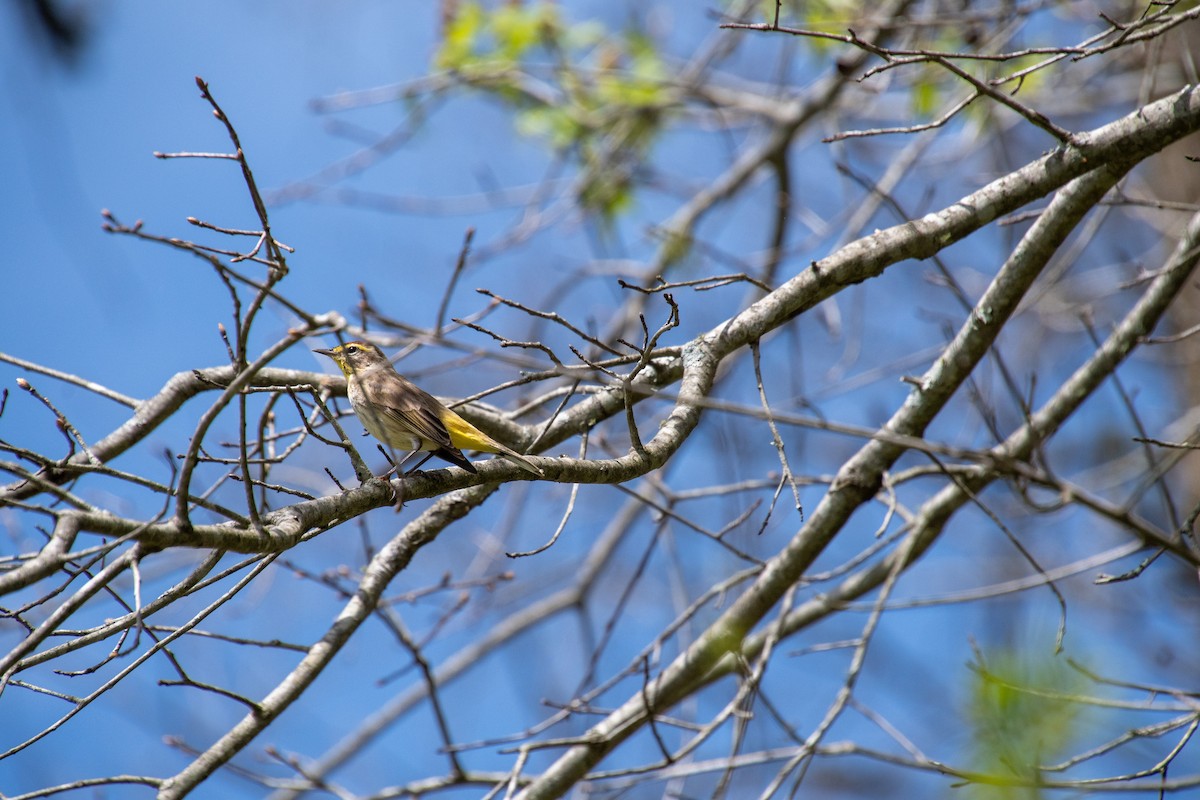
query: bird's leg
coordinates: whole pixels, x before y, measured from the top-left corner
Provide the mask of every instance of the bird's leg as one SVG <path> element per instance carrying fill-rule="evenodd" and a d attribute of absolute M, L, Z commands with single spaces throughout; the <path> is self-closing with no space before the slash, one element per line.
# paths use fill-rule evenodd
<path fill-rule="evenodd" d="M 416 469 L 400 472 L 406 462 L 412 459 L 419 451 L 409 451 L 398 461 L 394 456 L 395 452 L 391 447 L 386 448 L 382 445 L 378 445 L 378 449 L 384 456 L 390 466 L 382 475 L 378 476 L 380 480 L 386 481 L 391 488 L 390 476 L 395 475 L 402 478 Z M 393 486 L 392 491 L 395 504 L 395 509 L 398 513 L 403 506 L 403 493 L 397 491 Z M 422 464 L 433 454 L 428 454 L 417 466 Z"/>
<path fill-rule="evenodd" d="M 427 453 L 416 465 L 409 469 L 401 471 L 405 464 L 422 451 L 411 451 L 397 464 L 393 461 L 392 469 L 388 471 L 385 476 L 395 473 L 401 480 L 401 491 L 392 490 L 395 501 L 395 509 L 398 513 L 402 508 L 404 503 L 403 488 L 403 478 L 415 472 L 434 455 L 432 452 Z"/>
<path fill-rule="evenodd" d="M 409 475 L 416 471 L 435 454 L 432 452 L 428 452 L 415 466 L 405 471 L 404 475 Z M 413 451 L 402 461 L 401 466 L 405 463 L 418 452 L 423 452 L 421 451 Z"/>

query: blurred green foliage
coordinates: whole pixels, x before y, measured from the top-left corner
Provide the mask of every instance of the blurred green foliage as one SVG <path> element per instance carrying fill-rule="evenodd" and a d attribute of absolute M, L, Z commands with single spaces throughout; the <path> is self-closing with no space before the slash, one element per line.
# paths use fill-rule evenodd
<path fill-rule="evenodd" d="M 464 2 L 446 28 L 441 47 L 435 57 L 435 65 L 454 74 L 471 87 L 488 91 L 515 108 L 516 127 L 520 134 L 545 138 L 553 148 L 576 157 L 583 170 L 575 193 L 582 206 L 608 220 L 629 209 L 633 198 L 633 177 L 663 130 L 664 114 L 676 101 L 676 92 L 655 42 L 641 30 L 613 33 L 597 22 L 565 23 L 556 4 L 540 3 L 527 6 L 502 4 L 490 9 L 479 2 Z"/>
<path fill-rule="evenodd" d="M 969 724 L 973 747 L 972 770 L 997 778 L 996 785 L 975 784 L 955 790 L 974 800 L 1034 800 L 1044 795 L 1035 785 L 1041 779 L 1043 767 L 1051 760 L 1065 752 L 1081 729 L 1083 705 L 1079 700 L 1086 680 L 1061 659 L 1037 656 L 1032 649 L 1010 648 L 972 665 L 973 673 L 963 717 Z M 1021 785 L 1003 785 L 1007 779 Z"/>

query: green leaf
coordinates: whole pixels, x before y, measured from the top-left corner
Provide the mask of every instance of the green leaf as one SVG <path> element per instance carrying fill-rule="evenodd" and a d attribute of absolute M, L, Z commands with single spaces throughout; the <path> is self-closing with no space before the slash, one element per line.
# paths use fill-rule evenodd
<path fill-rule="evenodd" d="M 564 108 L 540 106 L 519 111 L 516 116 L 516 128 L 519 133 L 526 136 L 547 138 L 556 149 L 563 149 L 574 143 L 580 137 L 580 127 L 574 118 Z"/>
<path fill-rule="evenodd" d="M 477 2 L 469 2 L 462 5 L 446 27 L 441 47 L 435 56 L 435 65 L 442 69 L 458 69 L 468 64 L 474 57 L 478 41 L 483 31 L 486 19 L 484 9 Z"/>

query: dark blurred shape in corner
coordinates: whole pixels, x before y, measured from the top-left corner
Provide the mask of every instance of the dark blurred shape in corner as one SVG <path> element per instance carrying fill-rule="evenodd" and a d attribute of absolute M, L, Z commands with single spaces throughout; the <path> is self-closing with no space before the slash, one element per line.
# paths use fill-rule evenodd
<path fill-rule="evenodd" d="M 72 65 L 81 54 L 87 39 L 85 19 L 80 6 L 63 0 L 21 0 L 22 13 L 33 37 L 37 39 L 39 44 L 44 44 L 55 58 L 65 64 Z"/>

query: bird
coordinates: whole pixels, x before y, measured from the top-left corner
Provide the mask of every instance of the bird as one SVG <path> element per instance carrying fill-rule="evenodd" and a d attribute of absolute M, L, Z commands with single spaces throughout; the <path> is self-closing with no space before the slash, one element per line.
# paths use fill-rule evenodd
<path fill-rule="evenodd" d="M 487 435 L 451 409 L 401 375 L 376 345 L 360 340 L 345 343 L 330 349 L 314 349 L 315 353 L 331 357 L 346 377 L 348 398 L 358 418 L 369 433 L 389 447 L 410 451 L 426 451 L 442 459 L 473 473 L 478 470 L 463 453 L 463 449 L 497 454 L 535 475 L 544 478 L 544 472 L 525 457 Z"/>

